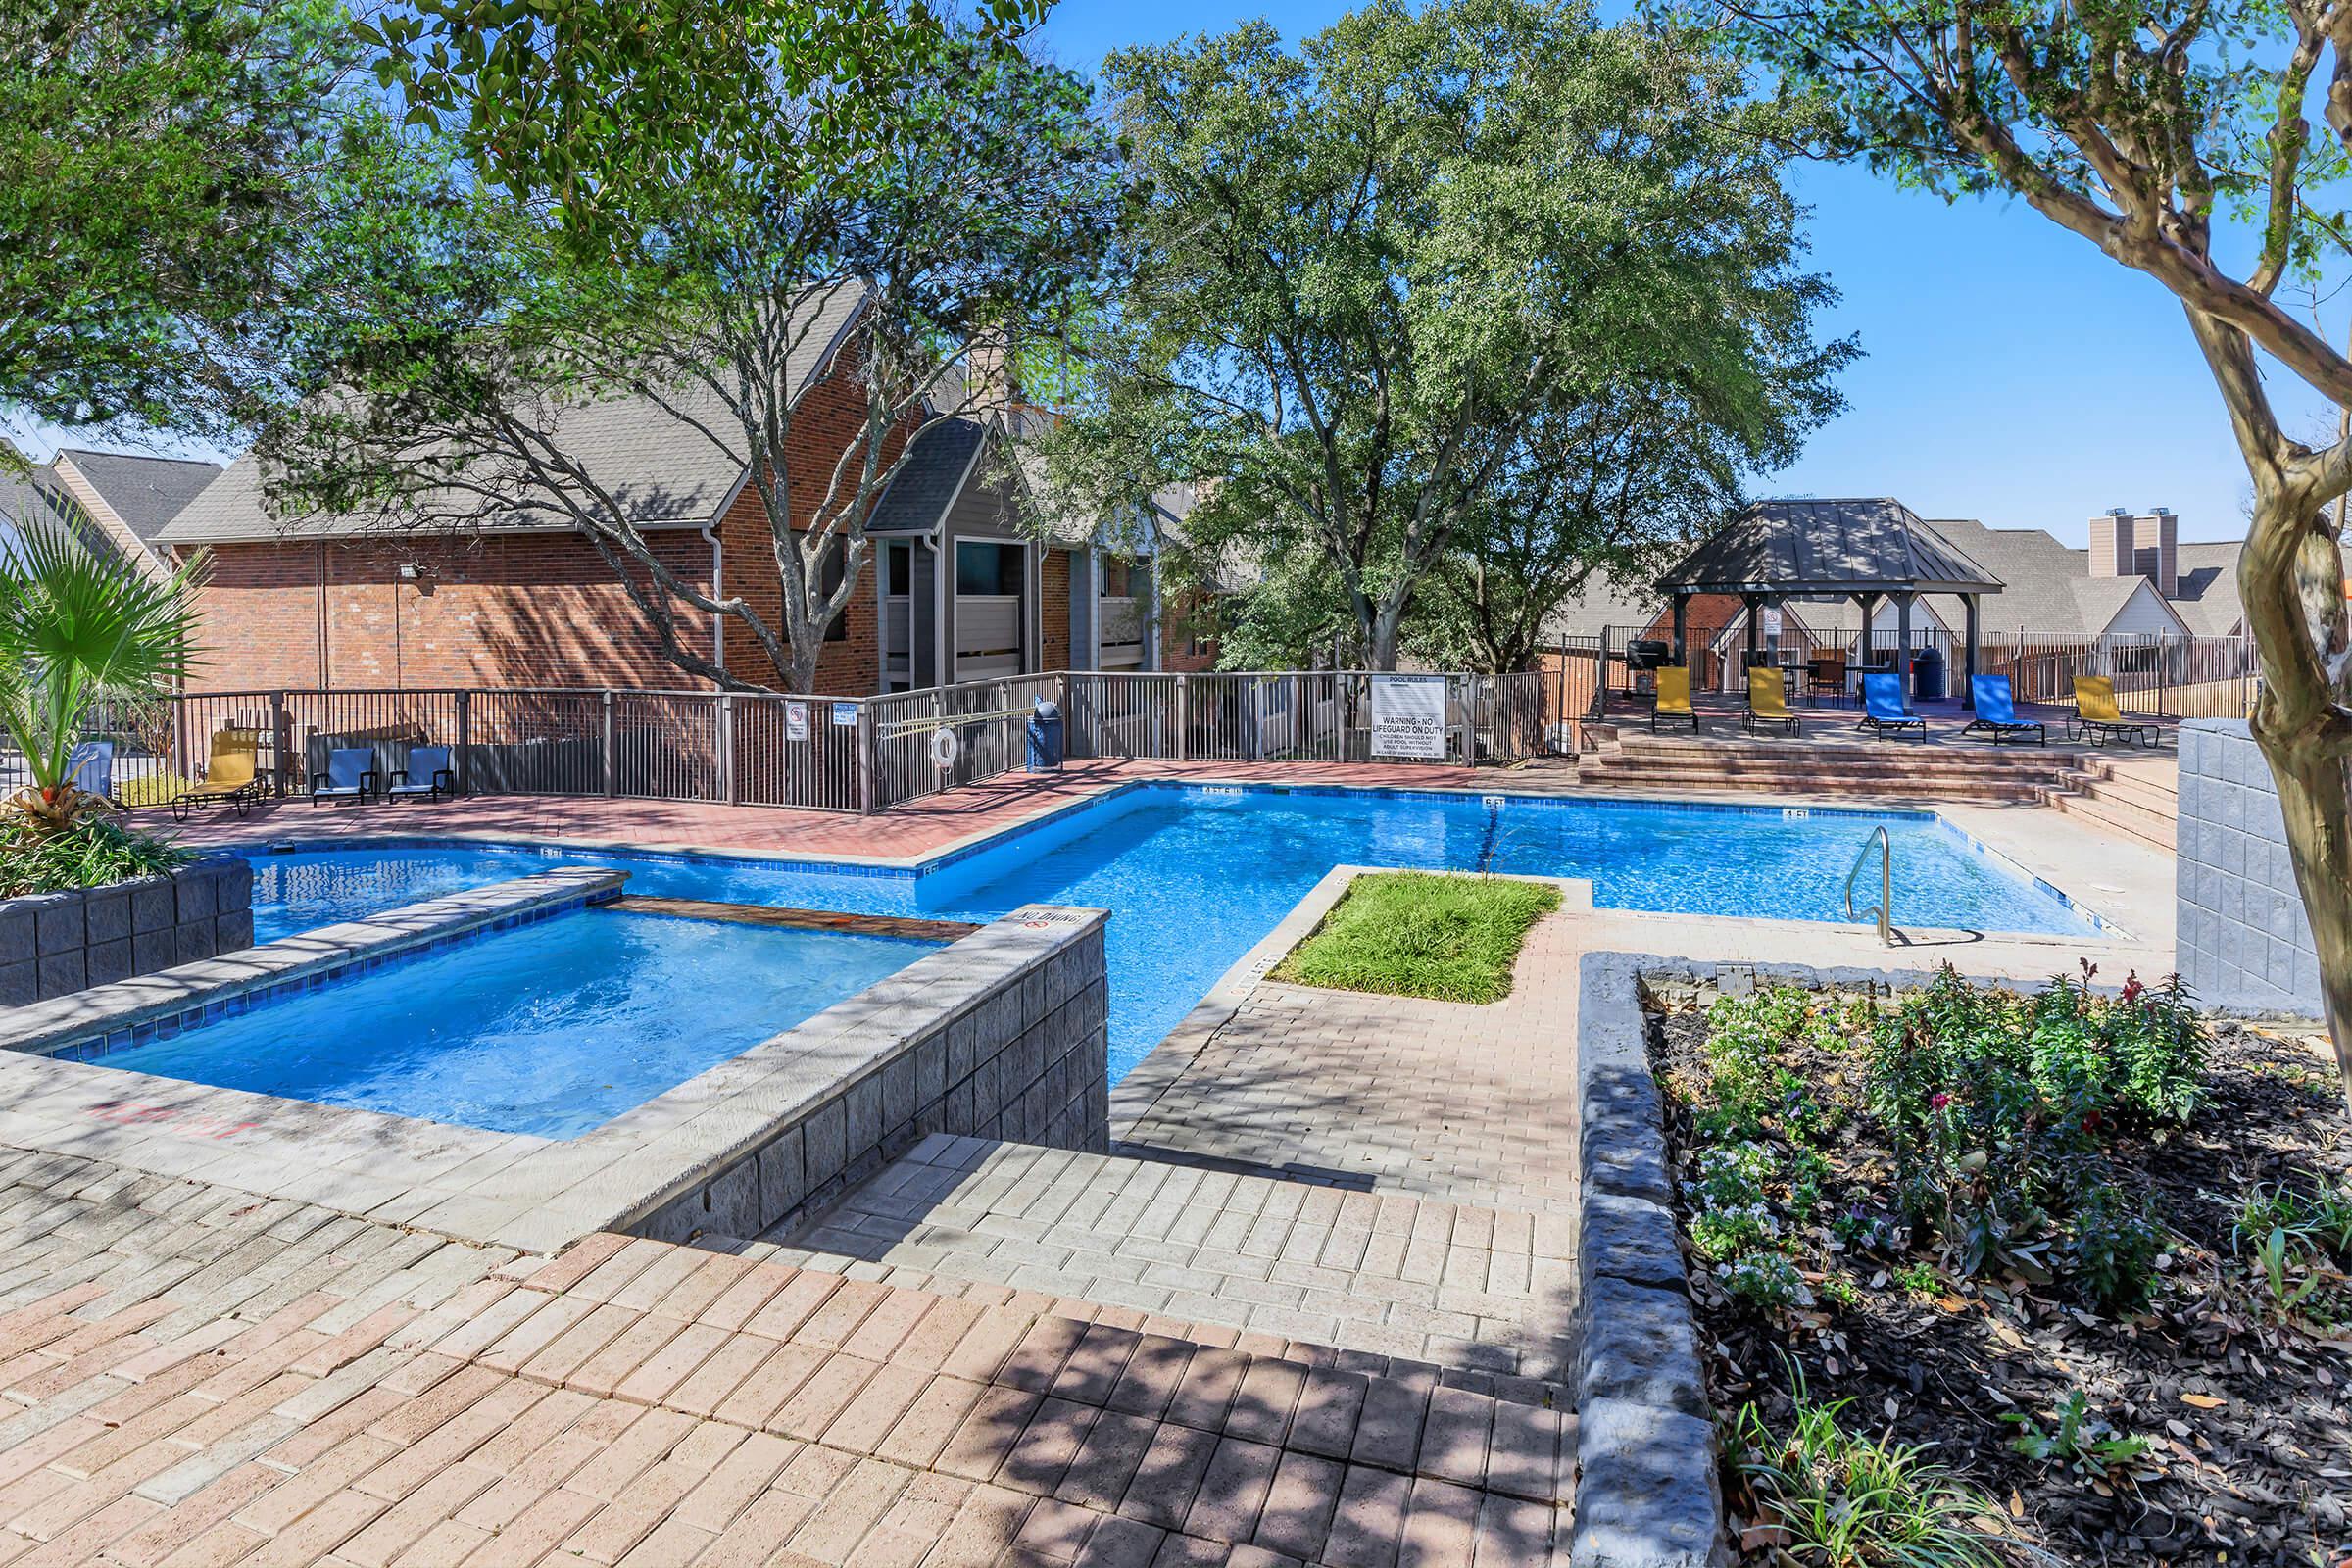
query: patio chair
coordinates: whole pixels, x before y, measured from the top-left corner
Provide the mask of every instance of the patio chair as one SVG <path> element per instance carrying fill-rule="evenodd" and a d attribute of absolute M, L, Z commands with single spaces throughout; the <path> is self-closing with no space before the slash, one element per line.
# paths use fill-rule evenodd
<path fill-rule="evenodd" d="M 1749 669 L 1747 676 L 1747 705 L 1743 719 L 1744 726 L 1752 735 L 1765 725 L 1779 725 L 1788 734 L 1799 733 L 1799 718 L 1787 705 L 1785 680 L 1782 670 L 1758 667 Z"/>
<path fill-rule="evenodd" d="M 414 746 L 408 753 L 405 766 L 390 773 L 392 782 L 384 794 L 387 802 L 421 797 L 429 801 L 456 794 L 454 772 L 450 764 L 451 751 L 448 746 Z"/>
<path fill-rule="evenodd" d="M 1918 739 L 1924 742 L 1927 732 L 1925 719 L 1911 712 L 1905 702 L 1899 672 L 1868 672 L 1861 676 L 1866 712 L 1855 728 L 1871 731 L 1877 739 L 1915 730 Z"/>
<path fill-rule="evenodd" d="M 2086 735 L 2101 745 L 2112 739 L 2128 745 L 2137 742 L 2154 748 L 2162 743 L 2160 727 L 2129 720 L 2122 714 L 2111 677 L 2077 675 L 2073 682 L 2078 713 L 2068 723 L 2069 740 Z"/>
<path fill-rule="evenodd" d="M 1807 676 L 1813 702 L 1833 701 L 1842 707 L 1846 698 L 1846 660 L 1842 652 L 1834 654 L 1816 654 L 1807 660 Z"/>
<path fill-rule="evenodd" d="M 1700 727 L 1691 700 L 1690 673 L 1688 666 L 1664 665 L 1655 670 L 1655 697 L 1650 717 L 1650 727 L 1655 733 L 1661 718 L 1674 719 L 1688 718 L 1694 734 Z"/>
<path fill-rule="evenodd" d="M 2010 737 L 2022 738 L 2030 732 L 2038 744 L 2046 747 L 2046 728 L 2042 723 L 2018 720 L 2015 712 L 2012 684 L 2008 675 L 1979 674 L 1970 677 L 1975 718 L 1962 729 L 1962 735 L 1983 731 L 1997 746 Z"/>
<path fill-rule="evenodd" d="M 233 727 L 217 731 L 211 739 L 209 760 L 203 781 L 183 788 L 169 803 L 173 819 L 184 821 L 195 808 L 224 805 L 243 816 L 262 796 L 258 771 L 259 730 Z"/>
<path fill-rule="evenodd" d="M 116 804 L 111 782 L 116 744 L 109 740 L 90 740 L 77 743 L 70 752 L 68 763 L 68 781 L 77 792 Z"/>
<path fill-rule="evenodd" d="M 326 773 L 323 780 L 314 775 L 309 796 L 314 807 L 325 800 L 345 799 L 364 803 L 374 790 L 378 776 L 372 767 L 373 754 L 369 748 L 339 748 L 328 754 Z"/>

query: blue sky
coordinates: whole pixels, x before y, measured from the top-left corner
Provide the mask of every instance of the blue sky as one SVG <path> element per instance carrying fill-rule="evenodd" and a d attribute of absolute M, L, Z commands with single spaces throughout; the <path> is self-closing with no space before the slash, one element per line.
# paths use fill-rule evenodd
<path fill-rule="evenodd" d="M 1824 323 L 1829 335 L 1856 334 L 1866 355 L 1842 379 L 1849 412 L 1815 435 L 1798 465 L 1751 484 L 1757 495 L 1894 495 L 1928 517 L 1974 517 L 1995 526 L 2041 526 L 2080 546 L 2088 516 L 2116 506 L 2169 506 L 2180 514 L 2183 539 L 2242 538 L 2246 481 L 2219 401 L 2172 296 L 2019 203 L 1965 202 L 1955 206 L 1883 182 L 1859 168 L 1805 164 L 1792 180 L 1811 209 L 1812 268 L 1833 279 L 1843 300 Z M 1264 16 L 1293 41 L 1348 10 L 1340 0 L 1141 7 L 1130 0 L 1062 0 L 1044 25 L 1047 45 L 1064 64 L 1091 72 L 1105 52 L 1124 43 L 1162 40 Z M 2296 434 L 2315 434 L 2333 425 L 2315 398 L 2290 402 L 2278 390 Z"/>

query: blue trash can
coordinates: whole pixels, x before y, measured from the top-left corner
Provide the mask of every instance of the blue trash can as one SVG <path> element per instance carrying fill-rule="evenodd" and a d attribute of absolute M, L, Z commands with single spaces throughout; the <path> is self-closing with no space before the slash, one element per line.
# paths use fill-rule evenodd
<path fill-rule="evenodd" d="M 1027 724 L 1027 770 L 1031 772 L 1054 771 L 1061 767 L 1063 757 L 1063 720 L 1056 704 L 1041 699 Z"/>

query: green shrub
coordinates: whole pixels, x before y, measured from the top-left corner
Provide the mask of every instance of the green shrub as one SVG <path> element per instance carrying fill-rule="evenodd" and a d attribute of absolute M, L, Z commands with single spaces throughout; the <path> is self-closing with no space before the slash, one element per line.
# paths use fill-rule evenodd
<path fill-rule="evenodd" d="M 1777 1434 L 1752 1402 L 1735 1416 L 1727 1444 L 1768 1521 L 1787 1533 L 1783 1551 L 1805 1568 L 1999 1568 L 2004 1560 L 1986 1522 L 1998 1518 L 1998 1504 L 1946 1468 L 1929 1461 L 1921 1448 L 1847 1431 L 1839 1420 L 1849 1401 L 1820 1404 L 1808 1400 L 1799 1387 L 1790 1431 Z"/>
<path fill-rule="evenodd" d="M 87 816 L 61 830 L 52 830 L 26 819 L 0 828 L 0 898 L 103 886 L 130 879 L 169 872 L 195 858 L 191 853 L 170 843 L 124 827 L 105 817 Z"/>

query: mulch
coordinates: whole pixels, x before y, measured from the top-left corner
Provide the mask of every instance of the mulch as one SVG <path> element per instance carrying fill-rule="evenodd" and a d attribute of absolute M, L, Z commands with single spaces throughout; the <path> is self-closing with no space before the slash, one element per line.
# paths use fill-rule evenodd
<path fill-rule="evenodd" d="M 2197 1563 L 2352 1568 L 2352 1298 L 2338 1298 L 2333 1321 L 2280 1320 L 2233 1249 L 2232 1222 L 2249 1189 L 2302 1170 L 2341 1182 L 2352 1169 L 2352 1124 L 2323 1040 L 2224 1021 L 2216 1025 L 2206 1102 L 2187 1128 L 2119 1150 L 2125 1179 L 2156 1194 L 2172 1235 L 2149 1306 L 2118 1321 L 2093 1314 L 2059 1290 L 2015 1280 L 1940 1278 L 1934 1293 L 1912 1291 L 1890 1277 L 1885 1257 L 1835 1261 L 1860 1298 L 1840 1305 L 1824 1295 L 1777 1322 L 1724 1293 L 1701 1260 L 1690 1261 L 1714 1407 L 1726 1413 L 1753 1399 L 1785 1431 L 1793 1376 L 1815 1402 L 1850 1398 L 1846 1423 L 1931 1449 L 2006 1507 L 2010 1531 L 2066 1564 Z M 2114 1429 L 2152 1440 L 2146 1455 L 2103 1479 L 2025 1457 L 2010 1446 L 2020 1428 L 2000 1417 L 2022 1411 L 2047 1430 L 2058 1402 L 2077 1389 Z M 1651 1038 L 1680 1182 L 1691 1175 L 1693 1125 L 1674 1083 L 1699 1081 L 1708 994 L 1652 998 Z M 1759 1530 L 1747 1542 L 1751 1563 L 1775 1561 L 1769 1535 Z M 1856 1063 L 1826 1056 L 1797 1068 L 1851 1075 Z M 1740 1536 L 1738 1477 L 1726 1477 Z"/>

